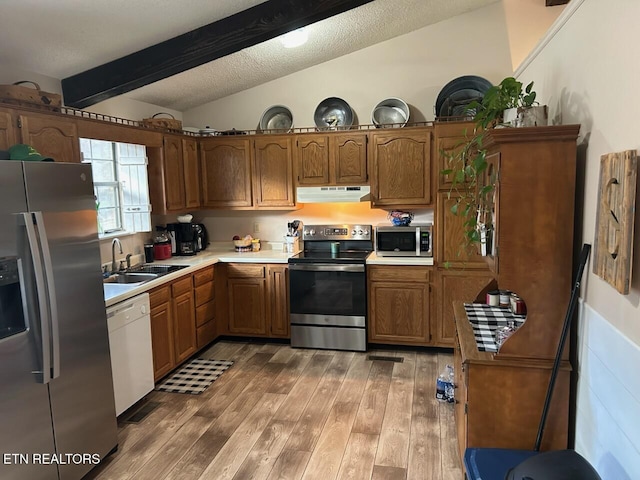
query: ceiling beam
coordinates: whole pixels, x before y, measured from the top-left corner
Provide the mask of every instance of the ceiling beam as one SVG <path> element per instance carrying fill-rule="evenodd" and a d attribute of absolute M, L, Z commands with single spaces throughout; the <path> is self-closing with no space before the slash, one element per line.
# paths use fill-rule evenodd
<path fill-rule="evenodd" d="M 77 108 L 83 108 L 188 70 L 294 30 L 369 3 L 374 0 L 270 0 L 246 10 L 168 40 L 62 80 L 62 87 L 65 105 Z"/>

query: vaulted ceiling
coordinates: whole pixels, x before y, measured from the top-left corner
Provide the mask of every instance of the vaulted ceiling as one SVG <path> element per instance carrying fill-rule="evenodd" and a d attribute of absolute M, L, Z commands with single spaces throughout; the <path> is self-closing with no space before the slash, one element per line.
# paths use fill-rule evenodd
<path fill-rule="evenodd" d="M 12 66 L 59 79 L 80 78 L 76 85 L 83 86 L 83 81 L 93 87 L 99 84 L 96 77 L 77 75 L 104 65 L 98 72 L 105 77 L 115 74 L 109 68 L 109 63 L 215 22 L 225 24 L 224 19 L 249 9 L 265 11 L 268 5 L 284 8 L 283 12 L 274 14 L 270 37 L 282 33 L 283 25 L 299 26 L 294 18 L 281 23 L 282 18 L 295 16 L 286 8 L 287 0 L 208 0 L 55 0 L 4 0 L 2 4 L 2 27 L 0 31 L 0 65 Z M 243 47 L 242 41 L 235 42 L 239 50 L 164 78 L 154 71 L 154 61 L 149 63 L 146 76 L 153 81 L 145 85 L 145 80 L 111 92 L 138 100 L 181 111 L 221 98 L 477 8 L 493 3 L 498 0 L 372 0 L 317 0 L 318 7 L 325 3 L 328 11 L 340 4 L 362 5 L 308 25 L 309 40 L 304 46 L 285 50 L 278 38 L 254 37 L 259 44 Z M 232 36 L 234 40 L 247 35 L 248 27 L 236 22 Z M 295 13 L 304 25 L 315 19 L 307 10 Z M 167 47 L 167 61 L 177 63 L 179 54 Z M 207 44 L 216 51 L 215 27 Z M 126 83 L 117 78 L 106 78 L 119 85 Z M 219 45 L 229 37 L 220 37 Z M 80 97 L 89 97 L 85 92 Z"/>

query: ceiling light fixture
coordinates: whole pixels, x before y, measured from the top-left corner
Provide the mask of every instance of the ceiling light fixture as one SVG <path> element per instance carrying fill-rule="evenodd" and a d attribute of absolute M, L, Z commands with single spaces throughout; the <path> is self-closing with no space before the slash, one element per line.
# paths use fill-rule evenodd
<path fill-rule="evenodd" d="M 308 32 L 305 28 L 301 28 L 292 31 L 285 34 L 280 37 L 282 44 L 285 48 L 294 48 L 303 45 L 308 39 Z"/>

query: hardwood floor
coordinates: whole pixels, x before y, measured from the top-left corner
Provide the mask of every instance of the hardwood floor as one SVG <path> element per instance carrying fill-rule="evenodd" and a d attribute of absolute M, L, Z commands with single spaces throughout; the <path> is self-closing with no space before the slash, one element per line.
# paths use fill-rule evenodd
<path fill-rule="evenodd" d="M 148 394 L 147 401 L 158 402 L 158 407 L 139 423 L 119 422 L 119 449 L 85 478 L 94 480 L 159 479 L 192 480 L 249 480 L 346 479 L 389 480 L 461 480 L 463 476 L 456 446 L 453 406 L 435 400 L 435 378 L 444 365 L 452 363 L 452 355 L 438 352 L 378 351 L 363 353 L 294 349 L 284 345 L 245 343 L 222 341 L 198 355 L 203 358 L 235 361 L 234 365 L 200 395 L 154 392 Z M 367 359 L 372 354 L 404 358 L 402 362 Z"/>

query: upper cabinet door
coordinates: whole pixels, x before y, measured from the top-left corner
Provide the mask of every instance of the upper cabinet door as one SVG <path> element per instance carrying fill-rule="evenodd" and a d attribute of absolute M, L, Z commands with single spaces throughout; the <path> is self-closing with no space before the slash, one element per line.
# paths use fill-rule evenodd
<path fill-rule="evenodd" d="M 299 185 L 328 185 L 330 180 L 329 173 L 329 152 L 328 137 L 321 135 L 298 135 L 296 141 L 296 167 L 297 181 Z"/>
<path fill-rule="evenodd" d="M 201 141 L 201 161 L 203 185 L 203 207 L 252 207 L 251 177 L 251 144 L 248 138 L 213 138 Z"/>
<path fill-rule="evenodd" d="M 74 119 L 66 119 L 55 116 L 40 116 L 36 114 L 30 114 L 26 115 L 20 115 L 21 137 L 22 142 L 31 146 L 43 156 L 50 157 L 59 162 L 64 162 L 81 163 L 81 158 L 80 149 L 76 123 Z"/>
<path fill-rule="evenodd" d="M 338 184 L 355 185 L 360 185 L 368 182 L 367 167 L 367 137 L 366 133 L 360 133 L 356 134 L 338 134 L 330 136 L 330 145 L 331 165 L 333 173 L 332 183 Z"/>
<path fill-rule="evenodd" d="M 254 142 L 253 175 L 255 203 L 256 207 L 291 207 L 295 205 L 293 188 L 292 157 L 292 143 L 290 135 L 285 137 L 268 137 L 256 138 Z"/>
<path fill-rule="evenodd" d="M 7 111 L 0 111 L 0 150 L 7 150 L 8 148 L 16 143 L 16 131 L 11 113 Z"/>
<path fill-rule="evenodd" d="M 371 180 L 372 205 L 380 207 L 395 206 L 426 206 L 431 204 L 431 133 L 430 129 L 416 129 L 401 134 L 394 132 L 371 134 L 369 155 Z"/>
<path fill-rule="evenodd" d="M 200 171 L 197 140 L 194 138 L 182 138 L 182 153 L 184 168 L 185 208 L 196 208 L 200 206 L 201 202 Z"/>
<path fill-rule="evenodd" d="M 184 168 L 183 162 L 181 138 L 177 136 L 164 136 L 164 177 L 166 193 L 166 202 L 167 210 L 179 210 L 185 208 Z"/>

